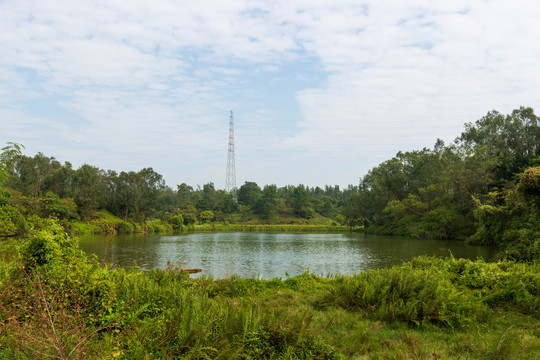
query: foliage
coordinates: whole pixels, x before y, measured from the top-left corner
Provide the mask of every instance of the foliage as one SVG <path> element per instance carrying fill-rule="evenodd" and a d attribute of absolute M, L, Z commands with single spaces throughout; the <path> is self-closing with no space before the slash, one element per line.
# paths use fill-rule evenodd
<path fill-rule="evenodd" d="M 2 186 L 9 175 L 13 173 L 14 169 L 14 165 L 16 162 L 17 158 L 21 156 L 21 149 L 25 149 L 23 145 L 11 142 L 7 142 L 7 145 L 1 149 L 0 158 L 0 186 Z"/>
<path fill-rule="evenodd" d="M 133 233 L 134 231 L 134 227 L 130 222 L 122 221 L 118 224 L 118 233 Z"/>
<path fill-rule="evenodd" d="M 184 213 L 183 216 L 184 225 L 190 227 L 194 225 L 196 221 L 196 216 L 191 213 Z"/>
<path fill-rule="evenodd" d="M 0 237 L 20 235 L 24 235 L 26 231 L 26 223 L 24 217 L 20 213 L 16 207 L 6 204 L 0 204 Z"/>
<path fill-rule="evenodd" d="M 95 213 L 94 218 L 90 220 L 90 224 L 94 225 L 100 228 L 100 233 L 105 234 L 113 234 L 117 232 L 119 227 L 123 222 L 122 220 L 106 211 L 99 211 L 101 212 Z M 126 226 L 128 225 L 123 225 Z"/>
<path fill-rule="evenodd" d="M 448 278 L 440 276 L 439 272 L 432 269 L 428 271 L 405 266 L 405 268 L 396 267 L 389 269 L 374 270 L 359 274 L 343 282 L 337 290 L 338 302 L 349 308 L 361 308 L 370 315 L 388 321 L 404 321 L 414 325 L 424 325 L 430 322 L 453 327 L 474 323 L 479 320 L 484 319 L 486 312 L 479 298 L 473 294 L 464 293 L 454 286 Z"/>
<path fill-rule="evenodd" d="M 250 182 L 246 181 L 238 190 L 237 194 L 239 203 L 246 206 L 252 206 L 257 200 L 261 195 L 261 188 L 254 182 Z"/>
<path fill-rule="evenodd" d="M 148 220 L 146 221 L 147 231 L 150 232 L 166 233 L 174 231 L 173 230 L 173 225 L 172 225 L 168 223 L 164 223 L 159 219 L 151 219 L 153 220 Z"/>
<path fill-rule="evenodd" d="M 99 234 L 101 233 L 101 229 L 99 226 L 79 221 L 71 221 L 66 224 L 66 231 L 67 231 L 72 235 L 92 235 Z"/>
<path fill-rule="evenodd" d="M 56 194 L 50 191 L 46 195 L 43 202 L 44 202 L 42 209 L 43 216 L 46 217 L 51 216 L 60 219 L 79 219 L 77 211 L 78 209 L 76 204 L 72 198 L 68 198 L 62 199 Z"/>
<path fill-rule="evenodd" d="M 358 192 L 349 197 L 341 211 L 350 227 L 363 222 L 366 232 L 411 236 L 421 238 L 466 239 L 479 243 L 501 246 L 503 256 L 515 259 L 527 260 L 538 259 L 538 250 L 540 246 L 538 178 L 538 167 L 534 167 L 540 152 L 540 124 L 532 109 L 522 107 L 507 115 L 492 111 L 476 122 L 466 124 L 464 132 L 449 146 L 438 140 L 433 148 L 396 154 L 393 158 L 382 163 L 371 170 L 361 179 Z"/>
<path fill-rule="evenodd" d="M 60 224 L 55 221 L 51 221 L 47 228 L 38 230 L 31 235 L 29 240 L 25 245 L 22 251 L 24 262 L 24 268 L 29 269 L 47 264 L 51 262 L 60 259 L 64 256 L 70 254 L 75 246 L 73 241 L 64 230 L 64 229 Z"/>
<path fill-rule="evenodd" d="M 403 358 L 533 358 L 540 346 L 537 317 L 540 312 L 540 265 L 502 261 L 490 263 L 460 259 L 420 257 L 400 266 L 370 271 L 349 277 L 322 278 L 309 273 L 286 279 L 245 279 L 235 276 L 226 279 L 190 278 L 177 266 L 170 264 L 164 269 L 155 269 L 147 273 L 101 268 L 94 259 L 85 257 L 78 249 L 77 243 L 63 233 L 57 220 L 50 220 L 48 226 L 29 238 L 31 246 L 25 247 L 21 261 L 32 266 L 20 267 L 16 261 L 0 288 L 0 356 L 15 358 L 55 357 L 68 359 L 99 358 L 141 359 L 148 358 L 222 358 L 251 359 L 257 358 L 336 359 L 369 357 L 392 358 L 399 354 Z M 44 252 L 34 251 L 35 245 L 44 242 L 52 249 Z"/>
<path fill-rule="evenodd" d="M 180 214 L 176 214 L 178 215 L 174 215 L 171 219 L 170 222 L 172 225 L 174 230 L 182 230 L 182 228 L 184 224 L 184 219 L 182 215 Z"/>
<path fill-rule="evenodd" d="M 273 233 L 277 232 L 286 233 L 297 233 L 307 232 L 320 233 L 345 232 L 350 231 L 348 227 L 336 225 L 296 224 L 271 224 L 263 225 L 241 224 L 216 224 L 208 231 L 229 232 L 266 232 Z M 200 230 L 200 228 L 196 226 L 195 230 Z"/>
<path fill-rule="evenodd" d="M 214 221 L 215 217 L 214 213 L 210 210 L 204 210 L 206 211 L 202 211 L 199 216 L 200 222 L 203 224 L 207 223 L 212 222 Z"/>

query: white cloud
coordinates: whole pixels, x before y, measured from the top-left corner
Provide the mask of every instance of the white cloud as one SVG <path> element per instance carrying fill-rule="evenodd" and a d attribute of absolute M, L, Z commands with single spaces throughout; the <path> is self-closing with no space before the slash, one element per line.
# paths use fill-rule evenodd
<path fill-rule="evenodd" d="M 42 1 L 6 0 L 0 3 L 0 127 L 6 141 L 20 141 L 28 147 L 75 163 L 79 161 L 119 170 L 152 166 L 174 186 L 177 182 L 200 183 L 211 181 L 223 187 L 226 152 L 228 109 L 238 110 L 237 138 L 239 183 L 245 178 L 263 183 L 306 183 L 312 185 L 355 183 L 369 168 L 399 151 L 431 146 L 438 136 L 450 141 L 459 134 L 465 121 L 473 121 L 494 108 L 507 113 L 520 105 L 539 106 L 540 74 L 536 60 L 540 58 L 540 5 L 531 0 L 503 1 L 368 1 L 363 3 L 347 0 L 241 1 L 204 1 L 192 2 L 132 0 L 90 1 Z M 282 91 L 273 90 L 273 81 L 282 85 Z M 294 73 L 284 70 L 295 63 Z M 292 99 L 285 106 L 283 97 Z"/>

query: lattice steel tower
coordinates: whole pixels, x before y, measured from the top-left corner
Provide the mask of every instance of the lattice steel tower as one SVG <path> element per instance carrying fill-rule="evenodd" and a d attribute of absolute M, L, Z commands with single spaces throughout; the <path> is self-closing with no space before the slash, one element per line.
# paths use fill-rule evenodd
<path fill-rule="evenodd" d="M 236 201 L 236 183 L 235 160 L 234 133 L 234 123 L 233 110 L 230 114 L 229 129 L 228 156 L 227 158 L 226 181 L 226 191 L 232 194 L 233 197 Z"/>

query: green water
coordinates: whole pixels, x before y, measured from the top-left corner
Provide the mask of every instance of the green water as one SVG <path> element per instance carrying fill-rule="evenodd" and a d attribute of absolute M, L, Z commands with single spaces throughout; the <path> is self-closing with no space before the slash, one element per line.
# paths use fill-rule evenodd
<path fill-rule="evenodd" d="M 79 242 L 84 251 L 96 254 L 101 261 L 125 268 L 135 266 L 145 270 L 157 267 L 165 267 L 168 261 L 182 265 L 187 268 L 202 268 L 203 272 L 199 274 L 221 278 L 235 274 L 245 277 L 258 276 L 264 278 L 295 276 L 307 270 L 318 275 L 357 273 L 367 269 L 395 265 L 409 260 L 418 255 L 449 256 L 474 259 L 481 257 L 487 260 L 494 254 L 494 249 L 481 246 L 473 246 L 457 241 L 422 240 L 409 238 L 374 236 L 359 234 L 278 234 L 256 233 L 196 233 L 184 235 L 130 235 L 82 237 Z"/>

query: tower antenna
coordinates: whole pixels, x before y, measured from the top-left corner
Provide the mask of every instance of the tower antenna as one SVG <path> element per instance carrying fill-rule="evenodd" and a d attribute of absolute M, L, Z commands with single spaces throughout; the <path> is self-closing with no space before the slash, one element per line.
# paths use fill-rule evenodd
<path fill-rule="evenodd" d="M 236 202 L 236 182 L 235 159 L 234 132 L 234 122 L 233 111 L 230 112 L 229 129 L 228 156 L 227 158 L 226 181 L 226 191 L 230 193 Z"/>

